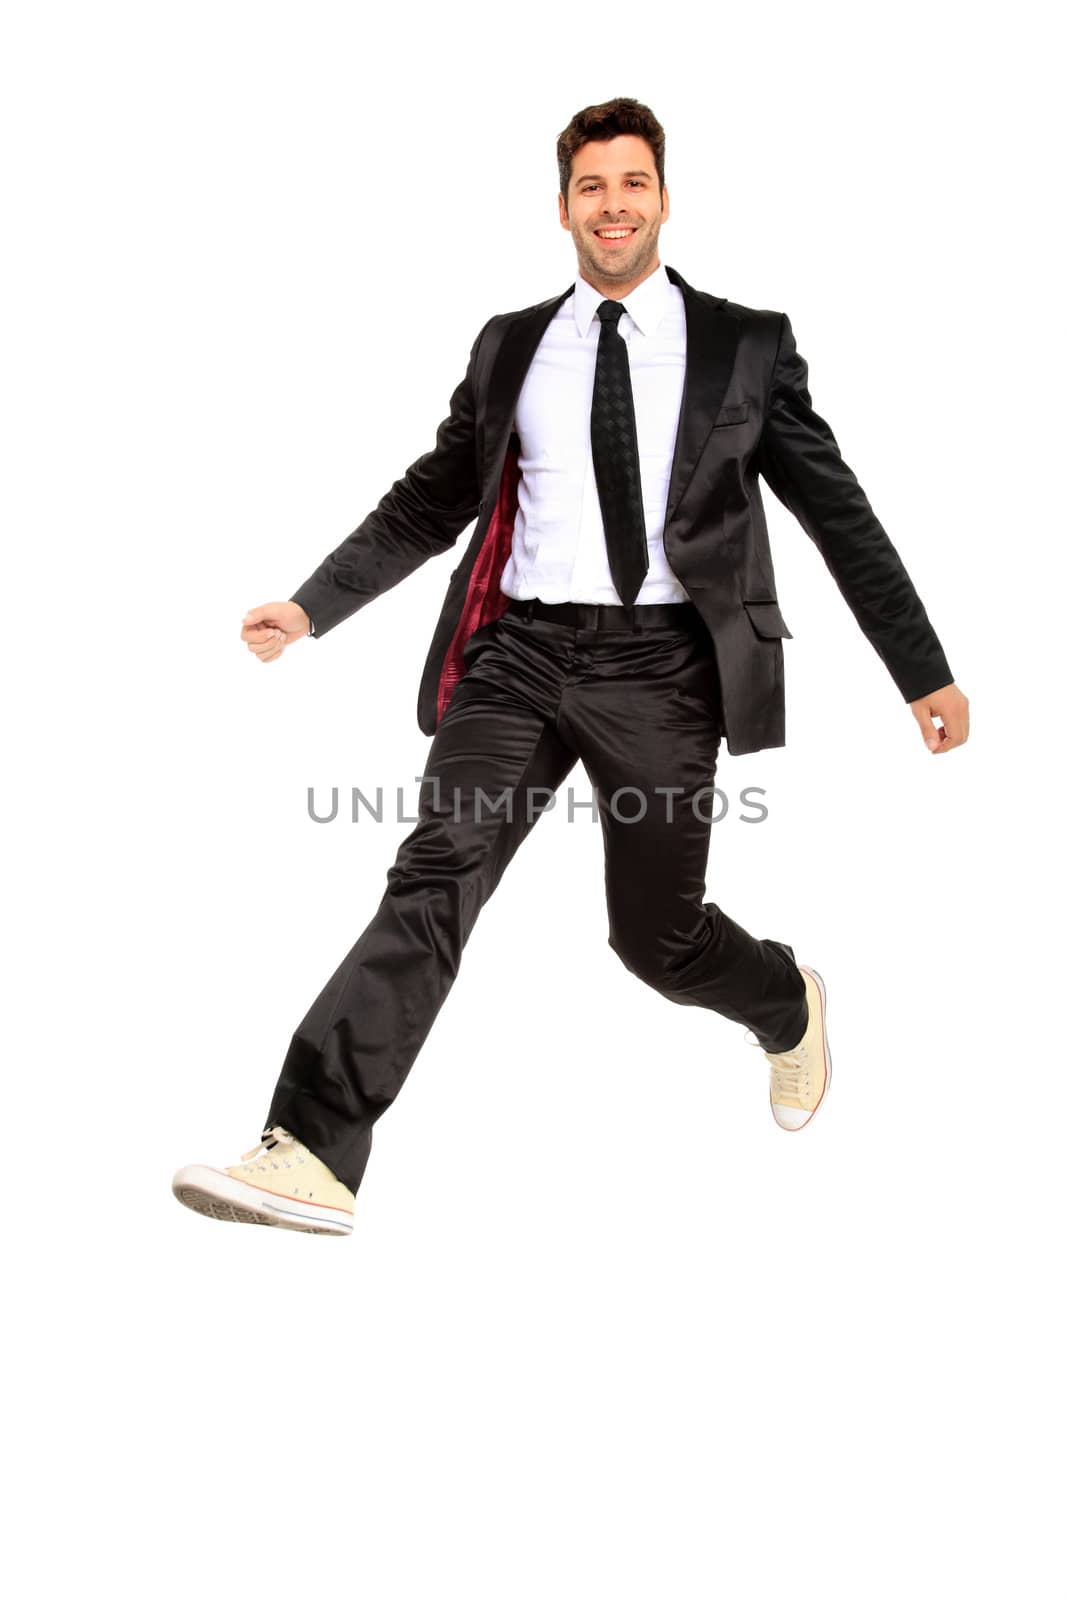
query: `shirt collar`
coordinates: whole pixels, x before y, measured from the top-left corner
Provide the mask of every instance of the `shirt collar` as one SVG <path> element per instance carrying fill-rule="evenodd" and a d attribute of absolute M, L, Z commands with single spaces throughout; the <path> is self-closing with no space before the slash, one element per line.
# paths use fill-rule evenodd
<path fill-rule="evenodd" d="M 654 332 L 666 310 L 671 286 L 662 260 L 657 269 L 619 302 L 645 337 Z M 606 297 L 580 274 L 575 283 L 573 312 L 578 333 L 583 338 L 587 337 L 596 317 L 597 308 Z"/>

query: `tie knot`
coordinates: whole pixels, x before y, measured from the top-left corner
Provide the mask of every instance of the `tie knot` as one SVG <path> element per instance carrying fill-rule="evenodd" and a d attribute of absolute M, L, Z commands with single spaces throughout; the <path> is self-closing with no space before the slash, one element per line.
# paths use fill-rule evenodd
<path fill-rule="evenodd" d="M 601 323 L 613 325 L 617 324 L 625 308 L 620 301 L 606 299 L 598 306 L 596 314 Z"/>

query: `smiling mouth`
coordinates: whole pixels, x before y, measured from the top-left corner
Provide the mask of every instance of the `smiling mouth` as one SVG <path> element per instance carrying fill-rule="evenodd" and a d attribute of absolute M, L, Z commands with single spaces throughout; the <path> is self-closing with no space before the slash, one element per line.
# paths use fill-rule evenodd
<path fill-rule="evenodd" d="M 615 228 L 595 229 L 593 234 L 604 243 L 617 245 L 627 242 L 637 230 L 633 226 L 624 228 Z"/>

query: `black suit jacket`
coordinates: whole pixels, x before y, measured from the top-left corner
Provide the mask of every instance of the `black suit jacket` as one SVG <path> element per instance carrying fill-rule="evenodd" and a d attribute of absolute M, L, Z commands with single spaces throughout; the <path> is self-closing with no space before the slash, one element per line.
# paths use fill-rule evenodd
<path fill-rule="evenodd" d="M 909 702 L 954 681 L 948 662 L 905 568 L 824 421 L 811 407 L 806 370 L 786 315 L 743 306 L 693 288 L 668 264 L 667 275 L 683 292 L 687 329 L 686 372 L 663 534 L 665 558 L 699 611 L 713 641 L 722 687 L 724 731 L 731 755 L 785 744 L 783 640 L 792 637 L 779 608 L 759 481 L 762 476 L 815 543 L 861 628 L 885 664 L 904 699 Z M 541 337 L 573 283 L 562 294 L 520 311 L 493 316 L 480 331 L 433 448 L 412 464 L 357 529 L 334 550 L 292 597 L 310 615 L 317 638 L 454 542 L 475 518 L 475 531 L 452 574 L 424 667 L 418 701 L 418 727 L 433 734 L 465 667 L 463 651 L 470 636 L 502 614 L 508 603 L 498 584 L 510 552 L 517 500 L 518 438 L 512 427 L 518 396 Z"/>

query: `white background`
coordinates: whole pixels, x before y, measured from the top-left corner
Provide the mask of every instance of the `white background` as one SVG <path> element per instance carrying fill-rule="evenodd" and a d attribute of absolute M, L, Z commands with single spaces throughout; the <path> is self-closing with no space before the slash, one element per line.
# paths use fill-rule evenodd
<path fill-rule="evenodd" d="M 19 1592 L 220 1597 L 240 1592 L 402 1597 L 828 1597 L 1063 1596 L 1063 996 L 1059 801 L 1063 262 L 1055 257 L 1054 61 L 1043 6 L 587 8 L 238 5 L 10 6 L 3 34 L 5 655 L 8 692 L 5 1210 L 10 1232 L 7 1457 L 18 1475 Z M 825 975 L 835 1074 L 829 1100 L 802 1136 L 772 1123 L 763 1055 L 719 1016 L 674 1006 L 629 976 L 607 946 L 600 839 L 586 812 L 544 816 L 475 928 L 459 978 L 396 1104 L 379 1122 L 349 1241 L 213 1224 L 175 1203 L 170 1174 L 190 1160 L 229 1164 L 256 1141 L 291 1031 L 373 912 L 407 821 L 316 826 L 306 815 L 307 786 L 404 787 L 409 819 L 429 742 L 414 722 L 417 684 L 458 545 L 329 635 L 263 667 L 238 641 L 244 609 L 290 593 L 428 447 L 483 321 L 563 291 L 577 266 L 557 216 L 556 136 L 582 105 L 634 94 L 665 123 L 671 204 L 660 254 L 698 288 L 790 314 L 814 395 L 915 580 L 973 712 L 970 744 L 935 758 L 803 531 L 767 494 L 779 595 L 786 620 L 787 748 L 720 762 L 732 812 L 713 832 L 706 894 L 757 935 L 784 939 Z M 768 822 L 743 825 L 735 801 L 746 783 L 767 789 Z"/>

